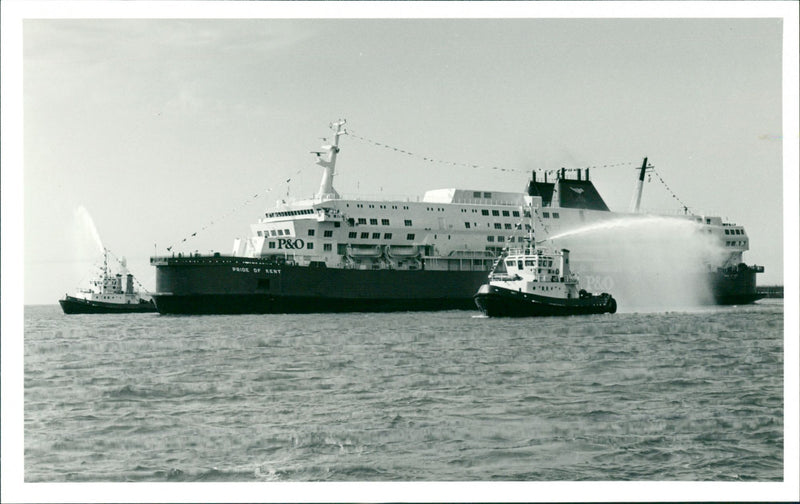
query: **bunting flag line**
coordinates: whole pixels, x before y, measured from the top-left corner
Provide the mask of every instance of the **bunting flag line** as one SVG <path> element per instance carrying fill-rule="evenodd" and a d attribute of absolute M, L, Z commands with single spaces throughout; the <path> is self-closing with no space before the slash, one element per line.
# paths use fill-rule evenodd
<path fill-rule="evenodd" d="M 117 256 L 110 251 L 111 250 L 106 249 L 107 253 L 112 256 L 113 259 L 121 266 L 126 269 L 127 269 L 127 265 L 122 262 L 120 258 L 116 257 Z M 139 281 L 136 277 L 135 275 L 132 275 L 133 280 L 134 280 L 141 290 L 148 294 L 150 294 L 150 293 Z"/>
<path fill-rule="evenodd" d="M 653 167 L 652 171 L 656 176 L 661 183 L 666 189 L 669 193 L 681 206 L 686 212 L 690 211 L 690 207 L 683 202 L 666 183 L 657 171 Z"/>
<path fill-rule="evenodd" d="M 530 174 L 532 170 L 524 170 L 513 168 L 483 165 L 471 163 L 457 162 L 439 159 L 424 155 L 417 154 L 402 148 L 394 146 L 359 135 L 350 129 L 346 129 L 345 134 L 368 144 L 397 152 L 420 159 L 425 162 L 427 162 L 458 167 L 464 167 L 476 169 L 482 169 L 507 172 L 512 172 Z M 571 172 L 587 169 L 608 168 L 627 166 L 638 166 L 638 162 L 621 162 L 617 163 L 597 164 L 575 167 L 546 170 L 536 170 L 536 172 L 554 176 L 563 169 Z"/>
<path fill-rule="evenodd" d="M 227 213 L 208 222 L 208 223 L 201 227 L 199 231 L 195 231 L 178 242 L 178 244 L 183 244 L 195 237 L 215 224 L 226 219 L 243 208 L 251 204 L 263 194 L 265 196 L 277 188 L 272 188 L 268 188 L 262 193 L 257 193 L 252 196 L 239 205 L 231 209 Z M 288 187 L 288 185 L 294 177 L 300 174 L 304 168 L 301 168 L 294 173 L 279 186 L 275 186 L 281 190 L 281 191 L 274 191 L 280 193 L 282 190 L 284 185 Z M 166 248 L 167 252 L 172 252 L 173 248 L 177 245 L 173 244 Z"/>

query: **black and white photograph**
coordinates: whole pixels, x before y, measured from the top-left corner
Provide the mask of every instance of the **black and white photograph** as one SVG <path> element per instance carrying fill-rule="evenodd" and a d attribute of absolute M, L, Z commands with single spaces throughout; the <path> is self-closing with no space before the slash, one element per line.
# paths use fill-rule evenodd
<path fill-rule="evenodd" d="M 798 500 L 798 4 L 788 2 L 9 2 L 2 3 L 2 490 L 4 502 L 292 502 Z"/>

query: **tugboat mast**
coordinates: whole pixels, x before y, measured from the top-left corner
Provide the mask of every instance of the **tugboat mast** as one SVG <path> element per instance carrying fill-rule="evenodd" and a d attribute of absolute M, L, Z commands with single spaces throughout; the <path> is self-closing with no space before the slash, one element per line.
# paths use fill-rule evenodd
<path fill-rule="evenodd" d="M 335 169 L 336 158 L 339 151 L 338 142 L 339 144 L 339 136 L 346 133 L 342 128 L 347 120 L 342 119 L 330 125 L 332 129 L 335 127 L 332 145 L 322 145 L 321 151 L 311 152 L 317 156 L 316 163 L 324 168 L 323 173 L 319 189 L 316 198 L 321 200 L 334 199 L 339 199 L 340 196 L 333 187 L 333 180 Z"/>

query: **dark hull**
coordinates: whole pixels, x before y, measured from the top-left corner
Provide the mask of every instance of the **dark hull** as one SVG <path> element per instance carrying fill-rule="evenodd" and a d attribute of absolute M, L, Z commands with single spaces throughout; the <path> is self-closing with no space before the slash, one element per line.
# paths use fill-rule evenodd
<path fill-rule="evenodd" d="M 308 313 L 319 312 L 351 312 L 474 309 L 473 294 L 486 282 L 488 271 L 396 270 L 364 270 L 295 266 L 280 264 L 264 259 L 218 256 L 196 256 L 192 257 L 152 257 L 151 262 L 156 268 L 156 293 L 152 295 L 158 312 L 165 314 Z M 754 301 L 761 297 L 755 290 L 755 270 L 747 269 L 726 274 L 721 271 L 709 274 L 715 302 L 721 304 L 740 304 Z"/>
<path fill-rule="evenodd" d="M 66 296 L 66 298 L 58 301 L 62 309 L 65 314 L 100 314 L 123 313 L 140 313 L 155 312 L 156 308 L 153 302 L 142 302 L 134 304 L 107 303 L 96 301 L 90 301 L 70 296 Z"/>
<path fill-rule="evenodd" d="M 763 271 L 763 267 L 750 267 L 743 263 L 737 267 L 725 269 L 720 268 L 711 278 L 711 290 L 716 304 L 725 305 L 748 304 L 752 303 L 766 296 L 756 290 L 756 274 Z"/>
<path fill-rule="evenodd" d="M 491 317 L 564 316 L 615 313 L 617 308 L 615 300 L 608 294 L 604 294 L 577 299 L 562 299 L 514 291 L 507 289 L 490 285 L 483 285 L 474 296 L 475 303 L 484 314 Z"/>
<path fill-rule="evenodd" d="M 281 265 L 265 260 L 227 257 L 164 258 L 156 263 L 156 292 L 153 296 L 158 311 L 163 314 L 213 314 L 422 311 L 460 309 L 474 309 L 472 295 L 486 279 L 487 271 L 366 270 L 322 268 Z"/>

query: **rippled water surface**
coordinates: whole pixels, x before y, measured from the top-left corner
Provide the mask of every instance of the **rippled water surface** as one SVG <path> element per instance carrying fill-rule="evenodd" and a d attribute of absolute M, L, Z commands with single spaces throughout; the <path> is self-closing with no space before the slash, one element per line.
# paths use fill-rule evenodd
<path fill-rule="evenodd" d="M 529 319 L 487 319 L 469 311 L 429 313 L 220 316 L 175 317 L 152 314 L 63 316 L 58 306 L 26 306 L 24 381 L 25 481 L 333 481 L 594 480 L 781 481 L 783 474 L 783 301 L 766 300 L 750 307 L 709 307 L 691 311 Z"/>

